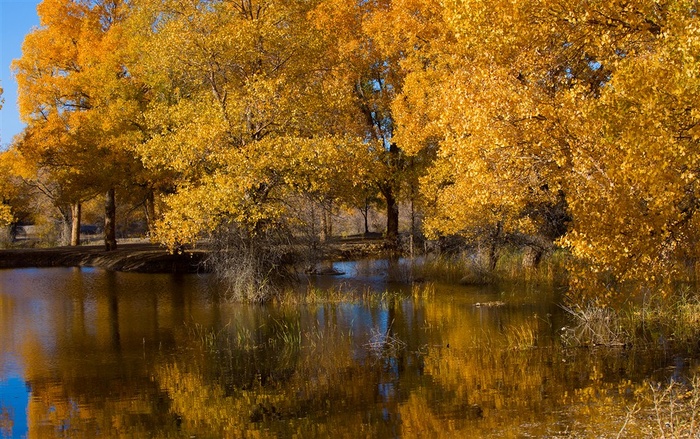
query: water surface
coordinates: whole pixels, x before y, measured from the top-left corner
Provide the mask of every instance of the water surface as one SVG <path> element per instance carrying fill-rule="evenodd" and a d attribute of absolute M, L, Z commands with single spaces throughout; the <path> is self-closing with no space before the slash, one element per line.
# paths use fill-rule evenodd
<path fill-rule="evenodd" d="M 0 270 L 0 437 L 212 437 L 585 437 L 616 436 L 647 381 L 687 380 L 694 366 L 688 360 L 658 352 L 643 355 L 627 350 L 568 349 L 560 345 L 561 328 L 570 323 L 559 305 L 562 293 L 550 286 L 466 287 L 435 285 L 434 293 L 413 295 L 411 286 L 400 282 L 407 267 L 383 261 L 362 261 L 337 265 L 344 275 L 312 279 L 321 288 L 333 286 L 376 294 L 378 299 L 334 304 L 293 306 L 232 304 L 221 300 L 207 276 L 115 273 L 96 269 L 67 268 Z M 646 432 L 645 425 L 625 425 L 628 438 Z M 387 289 L 399 295 L 381 296 Z"/>

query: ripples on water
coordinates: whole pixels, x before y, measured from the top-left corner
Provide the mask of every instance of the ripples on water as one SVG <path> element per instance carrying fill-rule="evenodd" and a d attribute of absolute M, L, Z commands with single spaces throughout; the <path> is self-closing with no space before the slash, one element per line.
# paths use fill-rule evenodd
<path fill-rule="evenodd" d="M 429 298 L 412 297 L 410 285 L 401 283 L 408 267 L 385 261 L 362 261 L 335 265 L 344 275 L 313 278 L 319 288 L 371 289 L 379 293 L 388 289 L 401 292 L 387 301 L 297 306 L 254 306 L 220 302 L 207 276 L 132 274 L 72 268 L 0 270 L 0 437 L 417 437 L 502 437 L 615 436 L 624 424 L 628 410 L 636 404 L 647 379 L 664 380 L 689 376 L 688 363 L 682 359 L 628 352 L 561 348 L 558 335 L 567 318 L 558 305 L 561 297 L 549 287 L 475 288 L 439 285 Z M 624 427 L 631 437 L 646 432 L 645 426 L 633 423 Z"/>

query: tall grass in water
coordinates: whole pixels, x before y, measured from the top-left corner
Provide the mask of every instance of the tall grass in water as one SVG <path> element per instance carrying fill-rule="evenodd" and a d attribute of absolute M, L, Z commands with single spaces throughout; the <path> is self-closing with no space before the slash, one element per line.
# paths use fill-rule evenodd
<path fill-rule="evenodd" d="M 572 317 L 572 324 L 562 329 L 562 340 L 569 345 L 604 346 L 616 346 L 633 345 L 638 347 L 647 346 L 661 346 L 681 350 L 688 350 L 696 352 L 700 349 L 700 296 L 685 290 L 665 297 L 653 297 L 640 304 L 632 305 L 626 309 L 621 309 L 591 304 L 583 306 L 574 305 L 564 308 Z"/>
<path fill-rule="evenodd" d="M 318 288 L 311 285 L 304 291 L 289 289 L 278 295 L 274 300 L 276 304 L 283 306 L 316 305 L 322 305 L 348 303 L 362 303 L 368 305 L 380 305 L 388 303 L 392 301 L 406 299 L 408 295 L 400 292 L 384 290 L 385 291 L 376 291 L 368 287 L 361 289 L 349 288 L 341 284 L 332 288 Z"/>
<path fill-rule="evenodd" d="M 271 227 L 253 234 L 234 224 L 227 224 L 212 232 L 209 239 L 210 255 L 206 263 L 225 290 L 226 298 L 233 301 L 260 303 L 268 301 L 276 296 L 296 278 L 296 274 L 287 263 L 290 235 L 281 227 L 277 229 Z"/>
<path fill-rule="evenodd" d="M 657 339 L 663 337 L 671 343 L 680 346 L 697 349 L 700 342 L 700 297 L 686 288 L 671 297 L 653 297 L 645 302 L 642 308 L 633 313 L 631 317 L 638 333 L 642 333 L 649 337 Z"/>
<path fill-rule="evenodd" d="M 560 283 L 566 279 L 566 265 L 568 257 L 568 252 L 560 250 L 545 254 L 536 266 L 529 266 L 527 262 L 527 253 L 524 249 L 512 248 L 506 248 L 501 250 L 495 269 L 491 271 L 474 254 L 448 255 L 429 256 L 421 263 L 414 266 L 414 279 L 427 279 L 447 283 L 488 284 L 500 281 L 513 282 L 535 282 Z"/>
<path fill-rule="evenodd" d="M 538 341 L 538 326 L 536 322 L 529 321 L 516 326 L 510 326 L 505 328 L 504 332 L 506 339 L 508 349 L 513 350 L 524 350 L 537 347 Z"/>

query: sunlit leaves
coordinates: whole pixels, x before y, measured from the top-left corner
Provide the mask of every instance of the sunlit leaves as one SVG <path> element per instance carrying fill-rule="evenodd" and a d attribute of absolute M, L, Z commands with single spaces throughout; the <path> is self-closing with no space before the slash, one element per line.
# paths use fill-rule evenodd
<path fill-rule="evenodd" d="M 406 79 L 403 95 L 393 103 L 399 126 L 397 137 L 411 152 L 438 144 L 438 159 L 424 182 L 423 192 L 432 202 L 426 226 L 430 233 L 467 233 L 495 221 L 507 231 L 532 232 L 537 218 L 528 213 L 538 203 L 551 204 L 564 195 L 574 220 L 562 242 L 596 269 L 624 278 L 651 278 L 696 258 L 697 162 L 697 15 L 692 4 L 681 1 L 658 2 L 636 1 L 622 4 L 602 1 L 573 3 L 536 1 L 489 3 L 462 1 L 441 2 L 442 45 L 418 47 L 412 58 L 432 61 L 411 72 Z"/>
<path fill-rule="evenodd" d="M 289 197 L 296 193 L 330 191 L 331 181 L 347 161 L 338 159 L 348 142 L 339 120 L 346 118 L 342 109 L 349 105 L 333 86 L 336 82 L 329 69 L 329 53 L 323 43 L 324 34 L 306 22 L 316 2 L 294 1 L 272 1 L 229 3 L 186 2 L 174 0 L 167 2 L 144 2 L 144 13 L 151 15 L 152 28 L 141 43 L 149 50 L 144 58 L 144 79 L 156 93 L 146 113 L 146 123 L 152 136 L 137 149 L 146 166 L 152 169 L 170 169 L 178 175 L 176 192 L 164 198 L 169 208 L 160 224 L 159 239 L 171 246 L 196 241 L 201 233 L 211 231 L 222 223 L 233 222 L 253 233 L 260 227 L 270 226 L 285 216 Z"/>

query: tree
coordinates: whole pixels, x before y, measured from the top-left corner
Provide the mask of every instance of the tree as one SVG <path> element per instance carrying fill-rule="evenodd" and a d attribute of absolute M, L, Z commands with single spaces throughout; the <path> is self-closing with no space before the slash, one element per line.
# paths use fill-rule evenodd
<path fill-rule="evenodd" d="M 158 238 L 173 249 L 183 244 L 195 243 L 201 236 L 229 223 L 246 232 L 251 238 L 278 224 L 288 210 L 285 199 L 323 179 L 326 171 L 320 164 L 328 154 L 332 155 L 347 142 L 336 121 L 344 116 L 340 103 L 333 103 L 334 85 L 327 72 L 322 33 L 307 24 L 307 15 L 316 3 L 296 0 L 282 1 L 263 0 L 238 2 L 194 2 L 176 1 L 147 3 L 142 13 L 149 17 L 148 35 L 143 38 L 145 75 L 155 97 L 147 113 L 151 138 L 138 149 L 149 169 L 168 169 L 177 176 L 174 192 L 165 198 L 167 207 L 158 229 Z"/>
<path fill-rule="evenodd" d="M 419 7 L 402 1 L 349 2 L 330 0 L 320 5 L 315 14 L 316 25 L 332 36 L 330 48 L 336 53 L 337 72 L 340 88 L 354 97 L 355 107 L 348 110 L 356 116 L 348 127 L 349 132 L 357 133 L 364 141 L 364 152 L 368 157 L 371 164 L 365 184 L 374 186 L 381 194 L 386 207 L 387 222 L 386 239 L 395 247 L 398 236 L 399 204 L 402 188 L 405 184 L 405 160 L 401 144 L 395 137 L 395 119 L 392 108 L 393 102 L 401 92 L 406 71 L 403 66 L 407 54 L 418 41 L 396 37 L 411 26 L 402 21 Z M 430 20 L 429 16 L 414 16 L 422 28 Z"/>
<path fill-rule="evenodd" d="M 72 205 L 73 231 L 79 231 L 80 203 L 97 192 L 106 194 L 105 244 L 108 251 L 116 247 L 113 211 L 115 188 L 119 185 L 128 185 L 132 176 L 142 174 L 141 162 L 134 158 L 133 143 L 141 141 L 142 131 L 138 123 L 143 104 L 145 89 L 134 80 L 127 67 L 124 22 L 129 13 L 130 3 L 110 0 L 95 2 L 67 0 L 46 0 L 38 6 L 41 26 L 26 37 L 23 47 L 23 56 L 12 64 L 18 79 L 20 112 L 28 126 L 18 146 L 23 154 L 33 158 L 41 169 L 47 169 L 63 187 L 62 199 Z M 78 243 L 74 234 L 72 243 Z"/>
<path fill-rule="evenodd" d="M 677 151 L 679 143 L 692 144 L 693 106 L 679 96 L 694 96 L 692 76 L 678 83 L 677 89 L 664 88 L 665 78 L 677 78 L 693 70 L 691 58 L 681 56 L 695 44 L 691 33 L 697 20 L 692 5 L 686 2 L 554 2 L 532 1 L 483 4 L 475 1 L 449 1 L 433 5 L 442 32 L 437 42 L 413 53 L 412 71 L 405 80 L 402 96 L 395 100 L 394 111 L 397 116 L 397 140 L 408 151 L 415 154 L 434 142 L 438 145 L 437 160 L 425 180 L 424 195 L 432 202 L 426 225 L 428 232 L 471 234 L 488 225 L 492 241 L 507 233 L 534 233 L 549 216 L 538 214 L 561 210 L 562 200 L 574 220 L 562 242 L 598 270 L 608 270 L 621 277 L 640 274 L 663 261 L 678 261 L 677 257 L 661 257 L 684 242 L 693 242 L 688 213 L 694 211 L 693 187 L 670 175 L 689 177 L 693 163 L 671 158 L 671 151 Z M 650 226 L 648 206 L 665 206 L 653 212 L 660 220 L 659 226 Z M 674 169 L 663 178 L 640 179 L 646 184 L 629 184 L 644 175 L 659 177 L 660 169 Z M 668 133 L 663 138 L 655 128 L 662 120 Z M 676 235 L 663 245 L 660 236 Z M 673 61 L 662 68 L 662 59 Z M 634 264 L 640 269 L 628 271 Z"/>
<path fill-rule="evenodd" d="M 7 199 L 7 195 L 5 195 L 6 189 L 2 188 L 4 189 L 0 189 L 0 194 L 2 194 L 0 202 L 0 224 L 7 224 L 11 223 L 13 218 L 10 206 L 8 204 Z M 0 110 L 5 100 L 2 98 L 3 90 L 0 86 Z"/>

